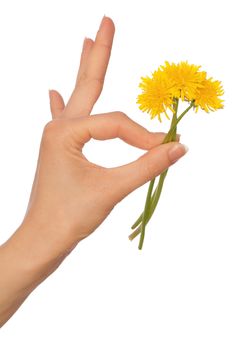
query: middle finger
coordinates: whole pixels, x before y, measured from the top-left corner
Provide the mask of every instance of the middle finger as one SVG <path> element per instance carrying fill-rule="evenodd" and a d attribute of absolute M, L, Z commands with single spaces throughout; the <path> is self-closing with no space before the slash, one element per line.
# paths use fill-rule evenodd
<path fill-rule="evenodd" d="M 73 92 L 67 104 L 64 112 L 67 117 L 85 116 L 90 114 L 93 108 L 93 107 L 100 95 L 103 87 L 105 76 L 109 61 L 111 52 L 115 28 L 112 20 L 108 17 L 104 17 L 97 33 L 95 41 L 88 56 L 85 69 L 78 78 Z"/>

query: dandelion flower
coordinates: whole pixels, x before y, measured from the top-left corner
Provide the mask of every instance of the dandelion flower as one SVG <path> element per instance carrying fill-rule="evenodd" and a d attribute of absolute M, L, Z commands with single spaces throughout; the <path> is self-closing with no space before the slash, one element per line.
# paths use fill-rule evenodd
<path fill-rule="evenodd" d="M 214 80 L 211 78 L 208 79 L 205 79 L 202 84 L 202 86 L 197 89 L 197 93 L 195 98 L 195 102 L 196 112 L 197 112 L 199 107 L 205 111 L 207 112 L 212 111 L 223 108 L 223 100 L 218 97 L 224 94 L 223 88 L 220 81 Z"/>
<path fill-rule="evenodd" d="M 195 99 L 197 89 L 201 87 L 202 83 L 206 77 L 206 72 L 200 72 L 199 70 L 201 66 L 193 65 L 195 64 L 190 64 L 186 61 L 187 62 L 181 62 L 177 64 L 173 63 L 170 64 L 167 60 L 164 66 L 161 66 L 162 71 L 166 74 L 172 86 L 172 93 L 175 98 L 181 98 L 182 101 L 186 100 L 191 101 Z"/>
<path fill-rule="evenodd" d="M 158 70 L 154 71 L 151 77 L 142 77 L 139 86 L 143 91 L 137 98 L 137 103 L 139 103 L 139 108 L 143 111 L 151 114 L 151 119 L 157 116 L 160 122 L 162 112 L 170 119 L 167 113 L 171 111 L 173 114 L 169 130 L 161 144 L 176 141 L 177 131 L 177 127 L 179 123 L 188 112 L 193 108 L 197 112 L 199 108 L 207 112 L 214 111 L 223 107 L 223 101 L 220 97 L 224 94 L 223 88 L 220 81 L 207 77 L 207 73 L 200 70 L 201 66 L 190 64 L 185 60 L 177 64 L 166 61 L 165 64 L 160 66 Z M 139 245 L 138 248 L 142 250 L 145 234 L 146 226 L 155 211 L 160 198 L 163 186 L 168 171 L 168 167 L 164 172 L 161 173 L 156 188 L 154 188 L 155 176 L 150 182 L 145 203 L 143 212 L 131 227 L 134 231 L 130 234 L 129 239 L 133 240 L 136 236 L 140 235 Z M 179 107 L 179 99 L 186 103 L 188 107 L 181 112 L 178 111 Z"/>
<path fill-rule="evenodd" d="M 168 119 L 170 119 L 167 113 L 167 110 L 171 110 L 173 113 L 173 99 L 170 85 L 169 81 L 162 71 L 158 70 L 153 73 L 152 78 L 148 77 L 141 77 L 142 82 L 138 86 L 143 90 L 142 94 L 138 95 L 137 102 L 140 106 L 139 107 L 142 111 L 147 112 L 151 115 L 151 119 L 157 116 L 161 123 L 161 114 L 164 113 Z"/>

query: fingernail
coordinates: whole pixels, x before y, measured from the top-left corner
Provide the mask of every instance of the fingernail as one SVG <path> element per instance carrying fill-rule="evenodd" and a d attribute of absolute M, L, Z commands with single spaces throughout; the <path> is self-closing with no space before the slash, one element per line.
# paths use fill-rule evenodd
<path fill-rule="evenodd" d="M 188 147 L 186 145 L 182 144 L 176 144 L 169 150 L 168 154 L 171 164 L 173 164 L 188 152 Z"/>
<path fill-rule="evenodd" d="M 49 97 L 51 100 L 51 91 L 53 90 L 49 89 Z"/>
<path fill-rule="evenodd" d="M 99 28 L 100 30 L 102 28 L 104 20 L 106 16 L 104 15 L 101 21 Z"/>

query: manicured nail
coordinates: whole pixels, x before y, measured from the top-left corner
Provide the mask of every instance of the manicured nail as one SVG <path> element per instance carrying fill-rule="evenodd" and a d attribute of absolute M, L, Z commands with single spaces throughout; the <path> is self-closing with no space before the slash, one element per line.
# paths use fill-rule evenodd
<path fill-rule="evenodd" d="M 178 143 L 180 144 L 176 144 L 169 150 L 168 155 L 171 162 L 171 164 L 173 164 L 178 160 L 184 155 L 187 153 L 188 149 L 188 147 L 186 145 L 182 144 Z"/>

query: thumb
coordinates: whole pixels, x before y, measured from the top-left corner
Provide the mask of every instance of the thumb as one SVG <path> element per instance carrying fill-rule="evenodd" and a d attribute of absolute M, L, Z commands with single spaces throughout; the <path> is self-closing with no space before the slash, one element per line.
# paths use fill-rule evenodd
<path fill-rule="evenodd" d="M 55 90 L 49 90 L 50 107 L 52 116 L 52 120 L 53 119 L 60 117 L 65 107 L 65 104 L 63 99 L 59 92 Z"/>
<path fill-rule="evenodd" d="M 109 169 L 113 177 L 115 194 L 119 201 L 131 192 L 144 184 L 155 177 L 159 175 L 183 156 L 188 150 L 187 146 L 184 145 L 177 142 L 169 142 L 171 143 L 162 144 L 150 150 L 136 160 L 132 162 L 122 166 L 114 168 Z"/>

